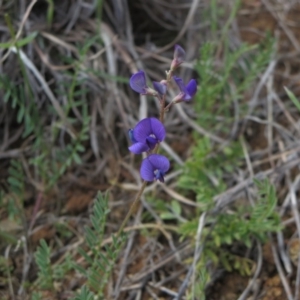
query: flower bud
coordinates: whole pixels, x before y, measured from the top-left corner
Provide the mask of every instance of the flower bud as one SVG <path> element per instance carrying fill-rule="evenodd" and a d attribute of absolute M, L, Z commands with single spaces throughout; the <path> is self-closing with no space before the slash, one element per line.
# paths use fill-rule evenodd
<path fill-rule="evenodd" d="M 174 71 L 179 65 L 183 63 L 186 54 L 184 49 L 180 46 L 176 44 L 175 47 L 174 51 L 174 55 L 173 60 L 171 66 L 171 71 Z"/>

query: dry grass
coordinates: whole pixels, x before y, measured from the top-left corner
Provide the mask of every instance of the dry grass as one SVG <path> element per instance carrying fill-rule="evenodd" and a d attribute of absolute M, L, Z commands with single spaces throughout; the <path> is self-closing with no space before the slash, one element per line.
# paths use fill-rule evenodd
<path fill-rule="evenodd" d="M 209 19 L 203 20 L 202 13 L 210 7 L 212 1 L 104 1 L 103 8 L 96 6 L 97 1 L 54 1 L 53 20 L 47 1 L 33 1 L 0 1 L 1 43 L 14 40 L 8 49 L 0 49 L 0 73 L 6 75 L 16 88 L 24 86 L 31 87 L 17 92 L 31 114 L 39 113 L 39 126 L 42 130 L 43 147 L 62 149 L 79 135 L 84 125 L 83 101 L 87 104 L 89 123 L 88 139 L 83 142 L 85 149 L 81 156 L 82 164 L 72 164 L 53 185 L 49 185 L 30 162 L 31 158 L 37 157 L 40 153 L 35 147 L 34 133 L 24 137 L 25 122 L 17 122 L 18 115 L 8 102 L 0 101 L 0 185 L 4 192 L 3 203 L 12 195 L 7 180 L 10 161 L 14 158 L 21 163 L 25 176 L 24 194 L 22 199 L 14 196 L 14 205 L 23 207 L 19 225 L 9 219 L 7 209 L 0 207 L 0 229 L 24 243 L 12 246 L 5 240 L 0 244 L 2 256 L 10 267 L 10 273 L 1 270 L 0 296 L 4 299 L 28 299 L 35 288 L 37 272 L 32 256 L 40 239 L 46 239 L 53 249 L 52 258 L 54 264 L 59 264 L 67 254 L 82 262 L 77 256 L 77 248 L 84 243 L 84 225 L 89 224 L 88 213 L 97 191 L 109 191 L 111 213 L 107 225 L 107 238 L 103 243 L 111 243 L 110 234 L 116 232 L 141 182 L 138 172 L 138 163 L 127 151 L 127 130 L 140 119 L 157 113 L 157 104 L 129 90 L 127 82 L 130 74 L 143 69 L 152 80 L 160 81 L 171 62 L 174 43 L 180 43 L 187 51 L 187 62 L 179 75 L 186 78 L 191 77 L 195 60 L 204 41 L 212 38 Z M 243 136 L 245 165 L 233 174 L 229 174 L 227 191 L 215 197 L 216 211 L 227 209 L 243 196 L 251 203 L 253 194 L 253 178 L 269 178 L 276 187 L 280 204 L 278 208 L 286 229 L 271 238 L 267 246 L 257 243 L 253 248 L 257 271 L 237 288 L 238 279 L 231 277 L 227 280 L 215 268 L 212 273 L 212 285 L 218 289 L 208 288 L 208 299 L 248 299 L 250 291 L 254 299 L 299 299 L 300 272 L 298 251 L 300 232 L 300 220 L 298 207 L 300 130 L 299 123 L 299 112 L 288 98 L 283 87 L 288 87 L 299 99 L 300 41 L 299 1 L 245 0 L 230 27 L 228 41 L 233 47 L 244 41 L 255 44 L 265 38 L 267 29 L 277 37 L 275 56 L 257 80 L 255 87 L 244 96 L 249 108 L 245 117 L 235 114 L 229 136 L 200 127 L 193 112 L 193 106 L 177 106 L 167 114 L 165 125 L 170 136 L 161 147 L 180 166 L 190 154 L 186 142 L 192 130 L 209 138 L 217 149 Z M 107 299 L 183 299 L 187 288 L 193 279 L 193 272 L 202 250 L 201 246 L 179 241 L 178 228 L 173 224 L 166 224 L 144 196 L 131 224 L 124 230 L 130 233 L 119 262 L 107 287 Z M 174 169 L 167 176 L 165 186 L 155 183 L 148 186 L 146 192 L 165 200 L 175 199 L 191 212 L 197 204 L 191 195 L 181 195 L 175 186 L 180 173 Z M 84 282 L 83 278 L 71 272 L 54 291 L 45 291 L 42 299 L 69 299 Z M 38 36 L 17 53 L 14 43 L 33 33 L 38 31 Z M 223 26 L 231 9 L 230 2 L 221 5 L 225 16 L 217 21 Z M 205 214 L 199 220 L 198 243 L 200 239 Z M 71 234 L 65 236 L 56 224 L 62 224 Z M 222 66 L 222 47 L 215 63 Z M 45 159 L 51 163 L 55 155 L 52 150 Z M 2 85 L 1 100 L 6 94 L 8 86 Z M 151 215 L 151 222 L 144 222 L 144 214 Z M 33 283 L 30 288 L 24 288 L 27 282 Z M 80 90 L 87 90 L 82 96 Z"/>

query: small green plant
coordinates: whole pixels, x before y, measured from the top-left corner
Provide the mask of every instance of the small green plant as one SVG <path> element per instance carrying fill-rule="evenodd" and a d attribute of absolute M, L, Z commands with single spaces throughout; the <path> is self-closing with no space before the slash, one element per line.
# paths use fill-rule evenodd
<path fill-rule="evenodd" d="M 19 223 L 21 222 L 22 216 L 23 211 L 22 210 L 24 198 L 25 186 L 25 177 L 22 165 L 20 161 L 16 160 L 11 160 L 9 170 L 8 169 L 9 176 L 7 180 L 9 185 L 9 189 L 10 193 L 6 196 L 6 204 L 5 202 L 7 212 L 10 219 L 14 220 Z"/>
<path fill-rule="evenodd" d="M 215 266 L 222 266 L 229 271 L 236 270 L 243 275 L 250 274 L 252 267 L 252 261 L 247 258 L 236 255 L 230 251 L 232 245 L 237 244 L 243 247 L 251 247 L 254 238 L 264 242 L 268 233 L 277 231 L 281 229 L 279 216 L 275 213 L 277 200 L 274 187 L 267 181 L 255 182 L 258 191 L 255 206 L 236 206 L 229 211 L 215 212 L 214 197 L 227 189 L 228 176 L 242 166 L 244 156 L 242 145 L 238 142 L 230 142 L 224 147 L 218 148 L 207 138 L 194 133 L 194 145 L 191 150 L 191 154 L 185 164 L 182 175 L 177 184 L 183 193 L 194 194 L 197 203 L 201 204 L 196 213 L 191 211 L 178 218 L 172 207 L 162 206 L 162 217 L 176 220 L 179 224 L 179 229 L 182 239 L 188 237 L 193 239 L 196 235 L 198 226 L 198 216 L 203 212 L 207 213 L 206 222 L 210 226 L 204 227 L 201 238 L 204 247 L 201 258 L 197 265 L 197 278 L 194 282 L 193 296 L 197 295 L 201 299 L 205 299 L 205 288 L 210 279 L 207 262 L 211 261 Z M 194 105 L 199 125 L 222 135 L 228 135 L 233 122 L 237 117 L 242 118 L 247 112 L 248 107 L 245 96 L 258 77 L 268 64 L 274 53 L 274 39 L 269 37 L 259 45 L 252 45 L 242 44 L 235 48 L 231 46 L 226 38 L 228 29 L 239 6 L 240 1 L 235 1 L 231 15 L 224 27 L 220 32 L 221 37 L 213 42 L 205 42 L 200 51 L 200 58 L 195 66 L 199 76 L 199 86 Z M 217 1 L 212 1 L 209 14 L 212 18 L 212 33 L 217 36 L 217 15 L 221 13 L 217 7 Z M 175 210 L 182 214 L 182 210 Z"/>
<path fill-rule="evenodd" d="M 277 199 L 274 186 L 270 184 L 267 179 L 262 181 L 255 181 L 257 191 L 257 200 L 253 206 L 249 205 L 238 206 L 228 212 L 212 213 L 207 217 L 207 222 L 212 227 L 205 227 L 202 236 L 202 242 L 204 246 L 202 257 L 198 264 L 197 269 L 201 277 L 203 274 L 203 268 L 205 268 L 208 261 L 213 262 L 215 266 L 220 265 L 230 272 L 234 270 L 238 271 L 242 275 L 250 275 L 253 268 L 253 262 L 248 258 L 233 254 L 230 249 L 232 245 L 241 245 L 238 247 L 246 247 L 250 248 L 254 240 L 256 239 L 262 242 L 266 241 L 269 233 L 276 232 L 282 229 L 280 218 L 276 211 Z M 198 226 L 198 220 L 194 219 L 184 223 L 180 226 L 179 231 L 182 235 L 182 238 L 187 236 L 193 238 L 196 234 Z M 204 296 L 204 289 L 200 289 L 199 293 Z M 198 276 L 198 281 L 202 280 Z"/>
<path fill-rule="evenodd" d="M 53 289 L 53 273 L 51 265 L 50 254 L 51 254 L 51 250 L 48 246 L 45 240 L 40 240 L 40 245 L 37 249 L 37 250 L 35 254 L 35 260 L 37 264 L 39 269 L 38 278 L 39 283 L 42 289 Z"/>
<path fill-rule="evenodd" d="M 80 291 L 74 299 L 75 300 L 91 300 L 95 299 L 95 294 L 88 289 L 87 286 L 84 285 L 81 289 Z"/>
<path fill-rule="evenodd" d="M 227 43 L 224 43 L 223 57 L 221 67 L 215 64 L 219 44 L 208 42 L 203 45 L 200 51 L 200 58 L 195 66 L 200 78 L 200 85 L 196 97 L 195 109 L 197 113 L 199 124 L 205 128 L 212 128 L 223 133 L 227 134 L 233 119 L 232 109 L 235 102 L 239 107 L 239 113 L 241 117 L 247 112 L 244 100 L 245 94 L 253 84 L 257 77 L 267 65 L 273 55 L 274 39 L 269 38 L 259 45 L 251 45 L 243 44 L 237 48 L 232 50 Z"/>
<path fill-rule="evenodd" d="M 50 259 L 51 249 L 43 239 L 35 254 L 35 259 L 39 270 L 37 280 L 34 286 L 38 286 L 42 289 L 54 290 L 54 283 L 63 280 L 65 275 L 71 272 L 77 271 L 85 278 L 86 282 L 74 299 L 82 299 L 86 300 L 92 297 L 99 297 L 96 299 L 104 299 L 104 290 L 122 247 L 125 237 L 124 233 L 119 236 L 112 236 L 112 240 L 110 244 L 102 245 L 104 238 L 104 234 L 107 214 L 109 213 L 107 197 L 98 192 L 93 208 L 93 212 L 90 217 L 91 221 L 91 226 L 86 226 L 86 244 L 84 248 L 79 248 L 78 252 L 84 261 L 84 267 L 69 255 L 65 256 L 63 261 L 58 264 L 52 263 Z M 37 293 L 34 297 L 38 297 Z"/>
<path fill-rule="evenodd" d="M 31 300 L 42 300 L 43 299 L 42 295 L 38 292 L 33 292 L 31 298 Z"/>
<path fill-rule="evenodd" d="M 181 220 L 182 218 L 181 219 L 182 210 L 180 204 L 177 202 L 179 201 L 172 200 L 171 203 L 171 205 L 167 205 L 167 211 L 161 213 L 160 216 L 163 220 L 177 220 L 175 219 Z"/>
<path fill-rule="evenodd" d="M 79 252 L 89 266 L 83 269 L 81 265 L 74 264 L 74 268 L 84 276 L 87 280 L 87 285 L 101 300 L 104 295 L 104 290 L 120 251 L 125 237 L 123 234 L 120 236 L 112 236 L 112 244 L 102 247 L 102 243 L 104 236 L 104 232 L 107 214 L 109 213 L 108 207 L 107 196 L 104 196 L 99 192 L 94 204 L 93 213 L 90 218 L 92 225 L 91 227 L 86 227 L 86 234 L 87 250 L 80 248 Z M 81 290 L 81 295 L 87 291 L 87 287 Z"/>
<path fill-rule="evenodd" d="M 202 138 L 197 140 L 195 145 L 192 149 L 192 153 L 190 157 L 186 162 L 183 170 L 183 174 L 179 179 L 178 186 L 184 190 L 193 191 L 196 197 L 196 201 L 207 210 L 214 207 L 213 197 L 226 190 L 226 184 L 223 177 L 225 173 L 233 172 L 236 167 L 240 164 L 243 153 L 241 145 L 238 143 L 234 143 L 214 153 L 212 144 L 208 138 Z"/>

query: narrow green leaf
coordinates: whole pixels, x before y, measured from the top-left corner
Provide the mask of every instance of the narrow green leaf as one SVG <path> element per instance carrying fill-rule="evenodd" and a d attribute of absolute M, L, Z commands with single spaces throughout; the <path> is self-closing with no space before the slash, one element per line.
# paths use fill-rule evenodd
<path fill-rule="evenodd" d="M 160 214 L 161 219 L 166 220 L 171 220 L 176 219 L 175 215 L 173 213 L 165 212 Z"/>
<path fill-rule="evenodd" d="M 295 96 L 292 91 L 291 91 L 286 87 L 284 87 L 285 90 L 287 94 L 290 99 L 294 104 L 299 111 L 300 111 L 300 102 Z"/>
<path fill-rule="evenodd" d="M 28 44 L 33 40 L 34 40 L 38 33 L 39 32 L 33 32 L 26 37 L 15 42 L 15 41 L 6 42 L 4 43 L 0 43 L 0 48 L 5 49 L 7 49 L 11 47 L 16 45 L 18 48 L 24 46 Z"/>
<path fill-rule="evenodd" d="M 75 152 L 74 154 L 73 152 L 73 157 L 74 161 L 78 164 L 81 164 L 82 162 L 82 161 L 78 154 Z"/>
<path fill-rule="evenodd" d="M 72 264 L 73 268 L 79 272 L 81 274 L 87 277 L 88 275 L 87 270 L 83 268 L 83 267 L 79 265 L 74 262 Z"/>
<path fill-rule="evenodd" d="M 178 201 L 172 200 L 171 205 L 173 212 L 178 216 L 182 215 L 181 214 L 181 207 Z"/>
<path fill-rule="evenodd" d="M 84 257 L 86 261 L 92 265 L 93 264 L 93 260 L 83 249 L 79 247 L 78 250 L 79 253 Z"/>

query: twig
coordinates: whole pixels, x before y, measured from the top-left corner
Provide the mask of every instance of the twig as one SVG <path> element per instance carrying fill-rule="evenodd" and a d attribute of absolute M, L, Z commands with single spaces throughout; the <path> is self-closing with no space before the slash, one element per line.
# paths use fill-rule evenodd
<path fill-rule="evenodd" d="M 137 274 L 136 277 L 131 278 L 130 281 L 133 283 L 137 282 L 141 282 L 142 279 L 148 276 L 159 269 L 165 265 L 169 263 L 176 257 L 179 255 L 183 255 L 186 251 L 191 250 L 191 245 L 189 244 L 185 244 L 187 245 L 183 245 L 182 248 L 177 251 L 176 252 L 176 253 L 173 252 L 169 255 L 168 255 L 152 267 L 146 269 L 148 270 L 141 272 L 141 274 Z"/>
<path fill-rule="evenodd" d="M 255 90 L 252 98 L 250 101 L 249 109 L 247 114 L 250 115 L 251 115 L 254 110 L 256 106 L 258 101 L 258 97 L 263 87 L 267 81 L 270 75 L 271 74 L 272 74 L 276 66 L 277 62 L 278 61 L 273 59 L 270 63 L 268 67 L 263 74 Z M 245 123 L 244 126 L 245 128 Z"/>
<path fill-rule="evenodd" d="M 23 28 L 27 20 L 34 5 L 37 1 L 38 0 L 32 0 L 27 9 L 24 15 L 23 16 L 19 29 L 15 37 L 13 37 L 15 43 L 18 40 L 22 33 Z M 7 58 L 10 54 L 12 50 L 13 52 L 13 48 L 14 47 L 10 48 L 0 61 L 0 64 L 2 64 Z"/>
<path fill-rule="evenodd" d="M 170 188 L 169 188 L 165 185 L 161 185 L 162 189 L 172 197 L 182 203 L 190 206 L 197 207 L 204 207 L 201 204 L 191 200 L 179 194 Z"/>
<path fill-rule="evenodd" d="M 292 268 L 290 259 L 286 252 L 284 238 L 283 233 L 284 232 L 281 231 L 277 232 L 277 238 L 279 253 L 285 269 L 288 274 L 291 274 L 292 272 Z M 282 225 L 285 226 L 285 224 Z M 294 217 L 293 220 L 294 222 Z"/>
<path fill-rule="evenodd" d="M 5 251 L 6 266 L 7 275 L 7 279 L 9 288 L 9 290 L 12 300 L 15 300 L 15 296 L 13 287 L 12 282 L 11 274 L 10 272 L 9 259 L 9 255 L 11 247 L 11 245 L 8 245 Z"/>
<path fill-rule="evenodd" d="M 183 166 L 184 164 L 183 160 L 179 157 L 171 147 L 164 141 L 162 142 L 160 143 L 162 144 L 160 144 L 163 149 L 173 158 L 175 162 L 179 164 L 177 165 Z"/>
<path fill-rule="evenodd" d="M 299 54 L 300 50 L 300 45 L 298 41 L 290 29 L 286 26 L 286 22 L 282 20 L 281 19 L 272 9 L 272 8 L 268 0 L 262 0 L 263 3 L 269 12 L 273 17 L 273 18 L 277 20 L 280 26 L 286 34 L 292 44 L 298 52 Z"/>
<path fill-rule="evenodd" d="M 215 142 L 220 143 L 226 143 L 224 142 L 226 141 L 221 138 L 212 134 L 201 127 L 192 120 L 184 111 L 181 105 L 175 105 L 177 111 L 183 120 L 196 131 L 203 135 L 208 137 Z"/>
<path fill-rule="evenodd" d="M 200 245 L 200 243 L 202 232 L 205 222 L 206 212 L 205 212 L 201 214 L 201 215 L 198 222 L 198 227 L 196 235 L 196 244 L 194 253 L 194 257 L 192 265 L 191 265 L 184 281 L 181 285 L 179 289 L 178 293 L 175 299 L 173 300 L 180 300 L 188 285 L 191 277 L 192 277 L 193 283 L 193 295 L 192 299 L 195 299 L 194 295 L 195 275 L 195 269 L 196 265 L 200 258 L 203 249 L 203 245 Z"/>
<path fill-rule="evenodd" d="M 248 150 L 244 139 L 245 138 L 241 137 L 240 140 L 243 150 L 245 159 L 247 166 L 250 176 L 250 178 L 253 178 L 254 176 L 253 168 L 252 165 Z"/>
<path fill-rule="evenodd" d="M 21 241 L 23 244 L 23 250 L 24 254 L 23 259 L 24 260 L 23 264 L 22 277 L 22 281 L 19 288 L 18 293 L 18 295 L 22 295 L 24 291 L 24 284 L 27 278 L 30 267 L 32 260 L 33 257 L 31 253 L 30 254 L 28 253 L 27 242 L 26 238 L 23 236 L 21 237 Z"/>
<path fill-rule="evenodd" d="M 148 182 L 144 181 L 130 208 L 118 231 L 117 234 L 117 236 L 120 236 L 129 219 L 136 208 L 137 203 L 138 204 L 141 197 L 146 187 L 147 183 Z"/>
<path fill-rule="evenodd" d="M 300 286 L 299 288 L 300 276 L 300 255 L 298 254 L 297 272 L 296 278 L 295 289 L 295 298 L 294 298 L 295 300 L 299 299 L 299 290 Z"/>
<path fill-rule="evenodd" d="M 43 77 L 32 62 L 30 60 L 25 53 L 21 50 L 17 50 L 17 49 L 18 48 L 14 47 L 9 48 L 15 53 L 19 52 L 20 56 L 20 57 L 23 62 L 27 67 L 35 76 L 43 87 L 43 89 L 47 95 L 55 109 L 65 125 L 66 125 L 69 130 L 70 135 L 73 137 L 75 136 L 75 131 L 71 126 L 69 123 L 61 106 L 57 100 Z"/>
<path fill-rule="evenodd" d="M 36 199 L 32 215 L 30 224 L 28 230 L 29 234 L 30 233 L 35 223 L 37 214 L 42 202 L 43 198 L 43 193 L 40 191 L 39 191 Z"/>
<path fill-rule="evenodd" d="M 122 283 L 125 273 L 127 269 L 128 263 L 127 263 L 130 252 L 132 248 L 136 233 L 136 231 L 132 231 L 127 243 L 127 245 L 125 251 L 123 255 L 123 262 L 122 267 L 118 274 L 118 278 L 115 286 L 114 297 L 116 299 L 118 299 L 120 292 L 120 287 Z M 142 209 L 140 209 L 135 219 L 135 226 L 138 221 L 139 221 L 141 217 Z"/>
<path fill-rule="evenodd" d="M 282 283 L 287 296 L 288 300 L 297 300 L 293 298 L 290 287 L 287 281 L 286 277 L 284 273 L 278 256 L 277 253 L 274 243 L 272 239 L 271 234 L 269 234 L 269 238 L 271 242 L 271 247 L 274 259 L 275 264 L 280 277 Z"/>
<path fill-rule="evenodd" d="M 196 236 L 196 241 L 195 250 L 192 268 L 193 269 L 192 274 L 192 290 L 193 298 L 195 298 L 195 286 L 196 274 L 195 269 L 196 271 L 196 265 L 199 260 L 204 246 L 200 244 L 201 240 L 202 233 L 205 223 L 206 212 L 203 212 L 199 219 L 197 231 Z"/>
<path fill-rule="evenodd" d="M 25 13 L 22 20 L 18 31 L 15 38 L 17 39 L 21 36 L 23 28 L 28 18 L 33 7 L 37 1 L 38 0 L 32 0 L 25 12 Z"/>
<path fill-rule="evenodd" d="M 194 16 L 194 15 L 197 11 L 197 7 L 199 4 L 200 0 L 193 0 L 193 1 L 192 5 L 191 5 L 187 16 L 185 22 L 177 36 L 174 39 L 174 40 L 162 48 L 155 52 L 158 53 L 156 54 L 164 52 L 174 45 L 176 43 L 181 39 L 188 28 Z"/>
<path fill-rule="evenodd" d="M 225 192 L 221 194 L 214 197 L 214 201 L 216 202 L 216 208 L 213 210 L 216 211 L 227 205 L 235 200 L 234 196 L 241 192 L 242 190 L 248 186 L 253 184 L 253 179 L 249 178 L 241 182 L 235 186 L 229 189 Z M 295 158 L 297 159 L 292 159 L 284 164 L 280 165 L 280 166 L 273 169 L 269 169 L 263 172 L 258 173 L 253 177 L 259 180 L 266 178 L 267 176 L 279 174 L 299 164 L 300 160 L 300 158 Z"/>
<path fill-rule="evenodd" d="M 258 257 L 256 269 L 254 274 L 252 278 L 249 282 L 247 287 L 246 288 L 243 292 L 238 299 L 239 300 L 245 300 L 248 298 L 246 298 L 253 287 L 255 283 L 255 282 L 259 275 L 262 267 L 262 261 L 263 263 L 262 254 L 262 249 L 261 245 L 259 241 L 257 241 L 258 255 Z"/>
<path fill-rule="evenodd" d="M 267 135 L 268 145 L 272 146 L 273 144 L 273 130 L 272 123 L 274 123 L 273 120 L 273 94 L 275 93 L 273 90 L 273 73 L 272 73 L 269 78 L 266 85 L 268 94 L 267 99 L 267 118 L 268 122 L 267 127 Z M 271 155 L 271 148 L 269 147 L 270 150 L 268 154 L 269 158 Z M 274 165 L 272 161 L 270 162 L 273 168 L 274 166 Z"/>
<path fill-rule="evenodd" d="M 300 217 L 297 205 L 297 202 L 295 188 L 296 188 L 295 185 L 290 184 L 290 194 L 291 206 L 294 218 L 295 218 L 296 226 L 297 228 L 298 238 L 300 238 Z M 299 295 L 300 279 L 300 272 L 299 268 L 300 264 L 300 256 L 298 253 L 298 266 L 296 279 L 295 286 L 295 295 L 294 299 L 299 299 Z M 298 181 L 296 177 L 296 183 Z M 300 177 L 299 174 L 297 177 Z"/>

